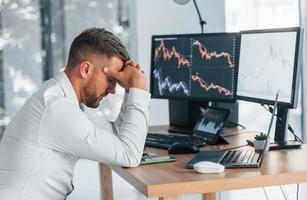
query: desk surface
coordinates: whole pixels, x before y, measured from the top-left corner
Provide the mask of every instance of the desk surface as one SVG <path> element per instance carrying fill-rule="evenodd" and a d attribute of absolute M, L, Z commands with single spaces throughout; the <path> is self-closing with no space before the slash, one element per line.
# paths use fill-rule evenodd
<path fill-rule="evenodd" d="M 221 191 L 256 187 L 307 182 L 307 145 L 302 145 L 302 149 L 272 151 L 265 153 L 263 162 L 261 168 L 225 169 L 225 172 L 220 174 L 199 174 L 189 169 L 185 169 L 185 164 L 194 157 L 195 154 L 181 155 L 173 155 L 177 160 L 176 162 L 156 164 L 146 165 L 140 166 L 136 168 L 124 168 L 112 166 L 111 168 L 118 174 L 132 185 L 138 190 L 148 197 L 170 196 L 197 193 L 209 193 Z M 243 131 L 235 135 L 230 134 L 239 131 L 231 128 L 226 134 L 225 139 L 232 145 L 224 145 L 222 148 L 229 148 L 242 145 L 247 144 L 246 139 L 251 139 L 255 133 Z M 154 152 L 163 155 L 167 155 L 167 151 L 154 148 L 146 148 L 144 152 Z M 222 149 L 214 146 L 212 147 L 205 147 L 200 150 L 215 149 Z M 153 129 L 157 131 L 162 127 L 154 127 Z M 252 148 L 250 147 L 242 147 L 245 148 Z"/>

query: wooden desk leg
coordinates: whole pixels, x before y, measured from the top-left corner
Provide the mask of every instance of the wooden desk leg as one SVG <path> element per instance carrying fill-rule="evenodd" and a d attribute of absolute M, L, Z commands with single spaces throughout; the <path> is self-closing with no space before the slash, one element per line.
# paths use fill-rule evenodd
<path fill-rule="evenodd" d="M 167 197 L 159 197 L 159 200 L 179 200 L 182 198 L 179 196 L 171 196 Z"/>
<path fill-rule="evenodd" d="M 216 200 L 216 193 L 214 192 L 212 193 L 206 193 L 202 195 L 202 199 L 205 200 Z"/>
<path fill-rule="evenodd" d="M 113 196 L 112 181 L 112 171 L 107 165 L 103 164 L 99 164 L 100 178 L 100 192 L 101 200 L 113 200 Z"/>

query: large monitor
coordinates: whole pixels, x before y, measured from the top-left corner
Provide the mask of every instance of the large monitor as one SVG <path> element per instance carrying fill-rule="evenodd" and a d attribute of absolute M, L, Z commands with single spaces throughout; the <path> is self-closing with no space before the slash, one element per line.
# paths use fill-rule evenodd
<path fill-rule="evenodd" d="M 152 37 L 151 89 L 152 96 L 156 98 L 173 99 L 212 101 L 235 101 L 236 87 L 237 64 L 238 50 L 238 33 L 216 33 L 214 34 L 172 35 L 157 35 Z"/>
<path fill-rule="evenodd" d="M 156 35 L 152 37 L 152 44 L 150 89 L 153 98 L 158 98 L 169 99 L 170 125 L 190 129 L 192 129 L 198 119 L 198 108 L 206 105 L 209 101 L 216 102 L 234 102 L 236 99 L 237 77 L 237 71 L 239 48 L 239 33 L 210 33 L 208 34 L 191 34 L 169 35 Z"/>
<path fill-rule="evenodd" d="M 300 28 L 296 27 L 294 28 L 272 29 L 248 31 L 242 31 L 241 34 L 238 76 L 237 98 L 243 100 L 255 102 L 263 104 L 273 105 L 276 94 L 279 94 L 277 114 L 278 115 L 275 132 L 275 141 L 279 142 L 283 142 L 285 139 L 287 124 L 287 113 L 289 108 L 296 108 L 299 80 L 298 72 L 299 74 L 298 64 L 300 37 Z"/>
<path fill-rule="evenodd" d="M 279 103 L 290 108 L 295 108 L 297 101 L 297 86 L 299 82 L 297 77 L 298 69 L 297 71 L 299 40 L 299 28 L 288 28 L 284 29 L 259 30 L 255 31 L 245 31 L 241 32 L 241 50 L 239 62 L 238 85 L 237 94 L 239 99 L 257 102 L 260 103 L 273 105 L 276 94 L 279 91 Z"/>

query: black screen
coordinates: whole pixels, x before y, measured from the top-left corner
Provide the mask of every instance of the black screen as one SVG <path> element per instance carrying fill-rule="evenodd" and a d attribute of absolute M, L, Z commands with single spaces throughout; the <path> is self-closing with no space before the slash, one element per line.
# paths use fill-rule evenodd
<path fill-rule="evenodd" d="M 153 36 L 152 41 L 152 55 L 151 78 L 151 92 L 154 97 L 159 98 L 182 99 L 190 99 L 230 101 L 234 101 L 236 92 L 237 59 L 239 42 L 238 34 L 234 33 L 219 33 L 215 34 L 174 35 Z"/>

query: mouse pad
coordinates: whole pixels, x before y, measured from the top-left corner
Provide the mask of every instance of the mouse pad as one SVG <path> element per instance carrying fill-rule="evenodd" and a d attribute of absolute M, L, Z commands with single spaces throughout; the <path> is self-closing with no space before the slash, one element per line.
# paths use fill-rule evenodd
<path fill-rule="evenodd" d="M 218 163 L 220 159 L 223 155 L 226 152 L 224 151 L 202 151 L 195 155 L 195 157 L 186 164 L 186 168 L 189 169 L 193 169 L 193 165 L 198 162 L 205 161 L 209 161 L 213 162 Z"/>

